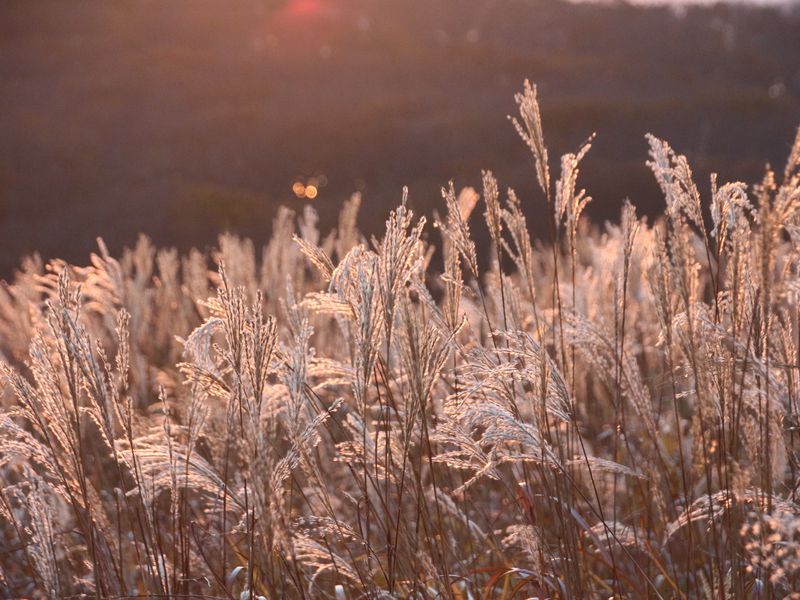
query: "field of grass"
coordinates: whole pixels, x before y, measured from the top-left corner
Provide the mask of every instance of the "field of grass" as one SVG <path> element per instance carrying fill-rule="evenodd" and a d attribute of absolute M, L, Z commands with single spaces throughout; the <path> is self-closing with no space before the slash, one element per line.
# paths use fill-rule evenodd
<path fill-rule="evenodd" d="M 101 242 L 88 267 L 30 258 L 0 293 L 0 595 L 9 598 L 615 598 L 800 598 L 800 512 L 797 505 L 800 390 L 800 134 L 784 168 L 754 184 L 695 181 L 686 158 L 651 135 L 649 166 L 664 195 L 665 211 L 651 223 L 626 201 L 615 224 L 591 224 L 580 217 L 590 199 L 577 174 L 593 140 L 559 159 L 548 155 L 535 88 L 527 85 L 517 96 L 517 129 L 528 148 L 536 193 L 522 198 L 484 171 L 481 190 L 445 185 L 440 209 L 430 223 L 413 213 L 404 193 L 378 237 L 366 240 L 357 227 L 359 195 L 346 202 L 333 232 L 319 232 L 316 211 L 280 209 L 263 251 L 248 240 L 225 234 L 210 252 L 157 249 L 145 238 L 115 259 Z M 525 214 L 533 215 L 549 235 L 541 241 L 531 236 Z M 472 233 L 488 240 L 479 253 Z"/>

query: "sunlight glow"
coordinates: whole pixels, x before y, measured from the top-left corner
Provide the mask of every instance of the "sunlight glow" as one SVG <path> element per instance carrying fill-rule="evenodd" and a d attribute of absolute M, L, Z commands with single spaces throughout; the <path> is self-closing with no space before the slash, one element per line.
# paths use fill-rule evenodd
<path fill-rule="evenodd" d="M 319 14 L 323 8 L 323 2 L 320 0 L 290 0 L 283 8 L 281 11 L 282 16 L 292 18 L 300 18 Z"/>
<path fill-rule="evenodd" d="M 317 179 L 313 179 L 306 184 L 300 181 L 296 181 L 292 186 L 292 190 L 296 197 L 300 199 L 305 198 L 311 200 L 315 199 L 318 195 L 319 191 L 319 185 Z"/>

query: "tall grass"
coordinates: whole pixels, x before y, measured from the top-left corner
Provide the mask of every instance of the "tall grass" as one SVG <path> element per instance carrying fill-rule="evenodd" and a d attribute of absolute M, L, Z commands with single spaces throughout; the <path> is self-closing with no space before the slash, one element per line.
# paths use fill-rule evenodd
<path fill-rule="evenodd" d="M 530 149 L 541 197 L 523 200 L 485 171 L 482 191 L 444 187 L 443 215 L 430 227 L 403 202 L 389 215 L 383 237 L 366 240 L 357 230 L 358 195 L 346 203 L 337 229 L 322 238 L 312 207 L 299 216 L 282 208 L 259 260 L 252 243 L 226 234 L 212 256 L 154 249 L 144 237 L 118 261 L 101 246 L 88 267 L 27 259 L 13 282 L 0 288 L 0 534 L 0 584 L 5 597 L 198 598 L 800 598 L 800 513 L 797 506 L 800 366 L 800 135 L 782 174 L 770 172 L 755 186 L 711 181 L 709 194 L 697 187 L 686 159 L 650 135 L 650 166 L 667 202 L 664 216 L 651 226 L 626 202 L 617 224 L 594 229 L 580 219 L 590 198 L 578 185 L 579 167 L 592 142 L 561 158 L 560 173 L 549 164 L 535 87 L 525 84 L 515 125 Z M 481 198 L 490 238 L 488 270 L 483 271 L 472 235 Z M 525 214 L 543 215 L 549 222 L 550 240 L 532 240 Z"/>

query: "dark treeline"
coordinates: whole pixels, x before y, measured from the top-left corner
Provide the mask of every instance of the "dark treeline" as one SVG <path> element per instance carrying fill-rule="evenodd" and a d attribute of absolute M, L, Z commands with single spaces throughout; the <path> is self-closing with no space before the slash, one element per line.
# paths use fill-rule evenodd
<path fill-rule="evenodd" d="M 598 136 L 580 177 L 595 200 L 590 210 L 594 219 L 613 218 L 626 195 L 651 214 L 660 209 L 660 194 L 644 164 L 646 131 L 667 139 L 690 158 L 701 190 L 708 191 L 708 173 L 718 171 L 722 179 L 758 180 L 767 161 L 783 164 L 800 117 L 800 10 L 720 6 L 680 9 L 565 4 L 556 1 L 298 0 L 283 2 L 28 2 L 19 0 L 0 3 L 0 275 L 8 276 L 23 255 L 34 251 L 83 263 L 101 234 L 115 253 L 144 231 L 162 245 L 209 246 L 219 230 L 230 229 L 264 241 L 278 204 L 302 205 L 292 194 L 293 182 L 321 181 L 316 203 L 324 228 L 333 224 L 342 200 L 358 189 L 365 194 L 360 226 L 369 232 L 380 228 L 388 208 L 399 201 L 403 184 L 409 186 L 412 207 L 427 213 L 440 204 L 439 188 L 452 177 L 458 185 L 478 185 L 482 168 L 492 168 L 503 187 L 515 186 L 532 215 L 538 207 L 530 155 L 503 115 L 514 111 L 512 96 L 527 76 L 540 85 L 547 141 L 554 161 L 596 131 Z"/>

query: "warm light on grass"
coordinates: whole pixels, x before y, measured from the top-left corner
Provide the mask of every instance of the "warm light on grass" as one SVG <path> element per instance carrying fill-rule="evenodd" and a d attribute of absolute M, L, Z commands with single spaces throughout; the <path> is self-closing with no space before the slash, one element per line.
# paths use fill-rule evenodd
<path fill-rule="evenodd" d="M 580 217 L 590 199 L 577 184 L 579 167 L 592 142 L 561 158 L 558 175 L 547 154 L 536 89 L 526 82 L 514 124 L 533 155 L 538 194 L 520 198 L 485 170 L 481 190 L 447 185 L 435 235 L 403 198 L 385 221 L 385 232 L 369 240 L 357 227 L 360 193 L 347 201 L 331 234 L 319 229 L 314 206 L 278 210 L 265 249 L 228 233 L 210 253 L 158 251 L 144 238 L 118 262 L 103 244 L 87 268 L 29 259 L 12 284 L 0 286 L 0 583 L 5 597 L 50 598 L 431 598 L 795 598 L 800 585 L 798 390 L 798 279 L 800 268 L 800 133 L 783 174 L 767 173 L 769 185 L 715 184 L 705 195 L 692 179 L 688 160 L 660 139 L 648 135 L 651 169 L 666 198 L 666 212 L 651 224 L 626 201 L 618 224 L 585 228 Z M 327 180 L 318 174 L 293 177 L 296 197 L 314 199 Z M 551 219 L 552 239 L 533 241 L 526 213 Z M 476 239 L 487 233 L 494 249 L 487 267 Z"/>

